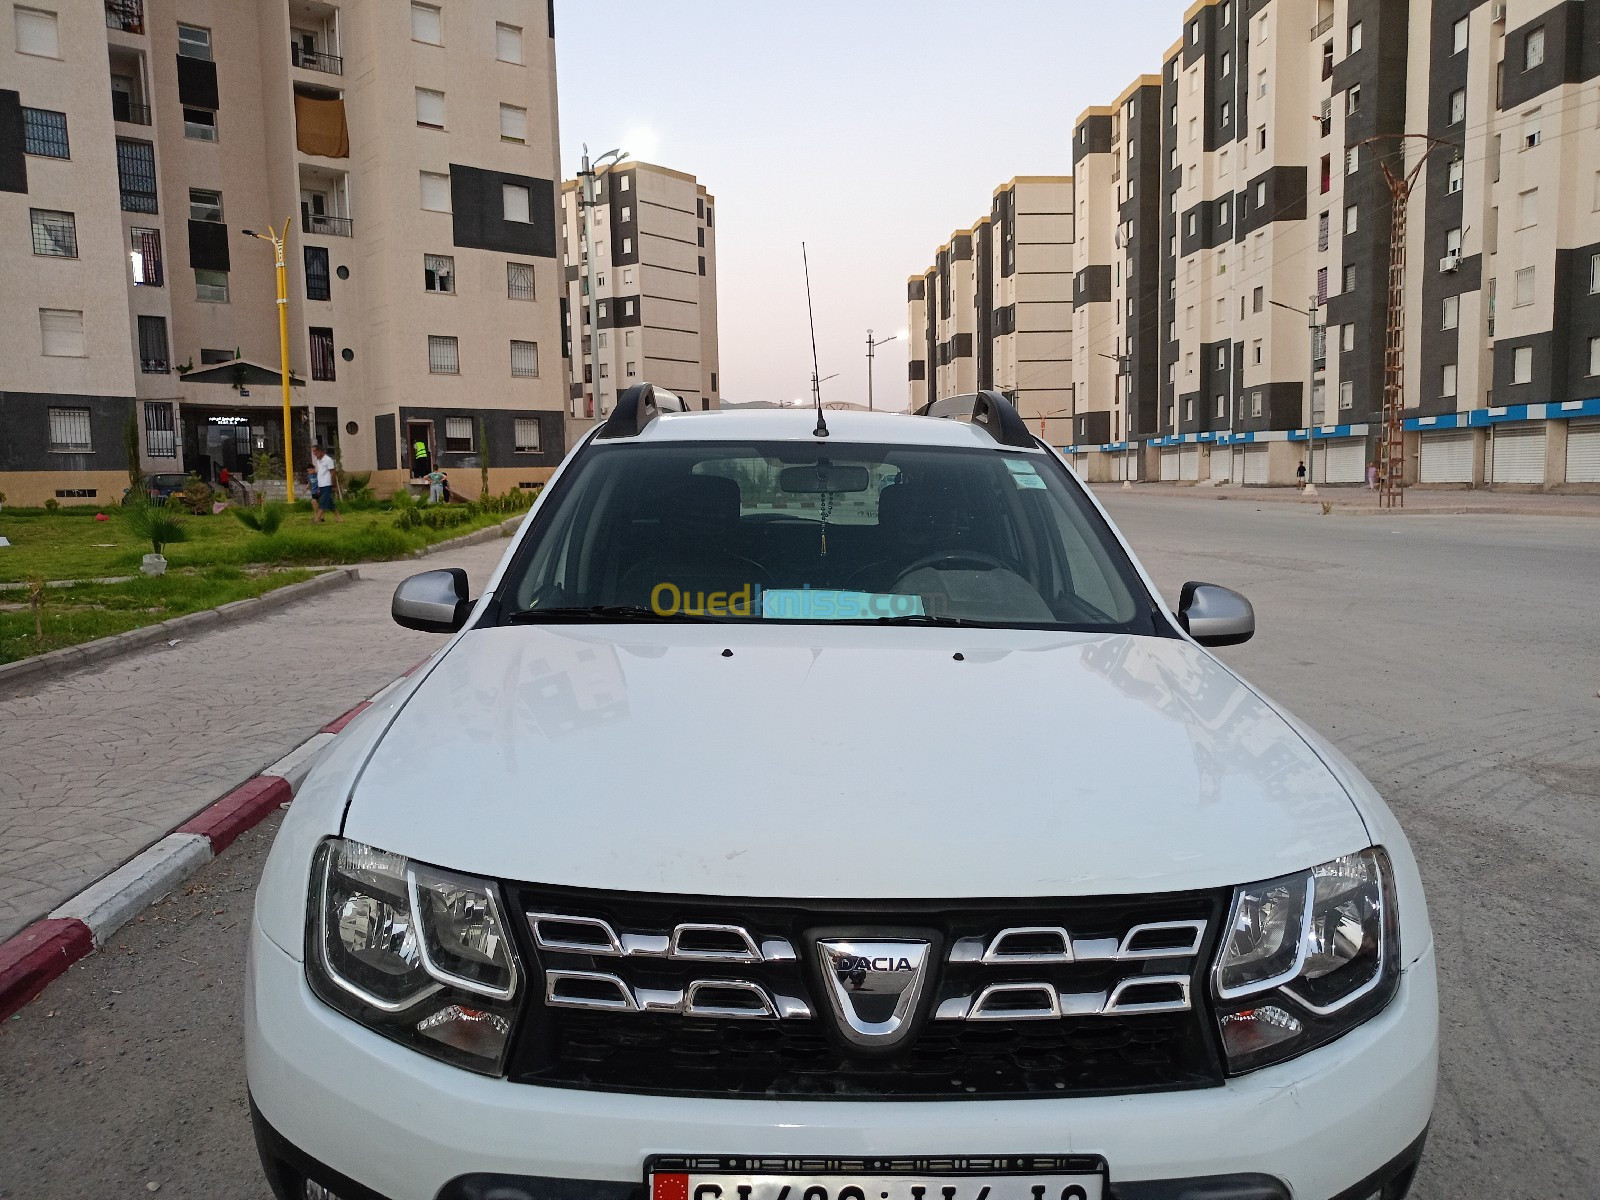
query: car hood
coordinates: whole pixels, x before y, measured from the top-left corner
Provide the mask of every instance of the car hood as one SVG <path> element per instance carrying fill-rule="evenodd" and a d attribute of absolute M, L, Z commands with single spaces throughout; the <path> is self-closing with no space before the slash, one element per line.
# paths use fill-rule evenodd
<path fill-rule="evenodd" d="M 554 885 L 685 894 L 860 899 L 1085 895 L 1227 886 L 1302 869 L 1369 844 L 1365 826 L 1346 792 L 1289 723 L 1203 650 L 1181 639 L 1005 630 L 660 624 L 629 626 L 521 626 L 470 631 L 436 663 L 383 735 L 353 789 L 344 836 L 465 872 Z"/>

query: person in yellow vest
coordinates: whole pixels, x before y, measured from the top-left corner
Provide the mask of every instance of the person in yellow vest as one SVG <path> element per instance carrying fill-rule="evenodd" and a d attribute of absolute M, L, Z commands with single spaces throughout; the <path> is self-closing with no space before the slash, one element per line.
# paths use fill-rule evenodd
<path fill-rule="evenodd" d="M 415 440 L 412 448 L 414 458 L 412 472 L 413 478 L 424 478 L 431 472 L 431 461 L 426 441 L 420 438 Z"/>

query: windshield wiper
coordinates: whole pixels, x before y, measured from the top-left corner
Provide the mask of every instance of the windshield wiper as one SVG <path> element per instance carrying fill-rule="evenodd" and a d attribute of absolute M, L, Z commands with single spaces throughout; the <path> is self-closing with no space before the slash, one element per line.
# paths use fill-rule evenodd
<path fill-rule="evenodd" d="M 875 618 L 864 623 L 887 625 L 919 625 L 953 627 L 986 628 L 1002 628 L 1006 626 L 993 622 L 942 615 L 922 614 L 896 616 Z"/>
<path fill-rule="evenodd" d="M 683 613 L 661 613 L 647 607 L 624 605 L 593 605 L 589 606 L 557 606 L 516 610 L 506 616 L 507 623 L 658 622 L 703 622 L 710 619 L 702 615 Z"/>

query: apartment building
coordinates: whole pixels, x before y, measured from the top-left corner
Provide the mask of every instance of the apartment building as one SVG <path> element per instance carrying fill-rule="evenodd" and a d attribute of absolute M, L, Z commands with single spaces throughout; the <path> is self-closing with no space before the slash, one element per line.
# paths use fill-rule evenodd
<path fill-rule="evenodd" d="M 535 0 L 103 0 L 99 4 L 30 0 L 0 10 L 0 272 L 36 286 L 10 289 L 0 311 L 15 340 L 0 366 L 0 486 L 16 504 L 116 501 L 126 484 L 130 448 L 145 471 L 250 477 L 255 453 L 282 454 L 286 432 L 297 465 L 317 439 L 385 491 L 403 485 L 420 441 L 461 493 L 474 494 L 486 460 L 492 490 L 531 485 L 547 477 L 566 449 L 556 228 L 557 155 L 554 44 L 548 6 Z M 284 431 L 273 246 L 244 232 L 284 227 L 293 416 Z"/>
<path fill-rule="evenodd" d="M 937 399 L 995 387 L 1006 392 L 1028 420 L 1041 422 L 1041 429 L 1070 424 L 1072 377 L 1073 180 L 1069 177 L 1019 176 L 994 189 L 990 213 L 937 249 L 932 267 L 907 281 L 908 325 L 912 340 L 908 369 L 908 399 L 913 410 Z"/>
<path fill-rule="evenodd" d="M 1401 348 L 1406 482 L 1458 486 L 1600 485 L 1600 56 L 1585 6 L 1526 0 L 1203 0 L 1191 6 L 1157 76 L 1139 78 L 1111 104 L 1085 110 L 1071 133 L 1075 205 L 1071 407 L 1076 415 L 1066 449 L 1089 478 L 1292 484 L 1303 461 L 1315 482 L 1359 483 L 1376 457 L 1384 410 L 1390 250 L 1397 216 L 1389 179 L 1414 177 L 1401 231 L 1406 247 Z M 932 313 L 936 271 L 911 280 L 912 316 Z"/>
<path fill-rule="evenodd" d="M 635 384 L 647 381 L 675 393 L 695 410 L 720 407 L 716 276 L 716 198 L 692 175 L 649 163 L 625 161 L 595 171 L 590 204 L 585 204 L 581 178 L 564 182 L 561 195 L 562 261 L 564 270 L 563 355 L 569 362 L 569 432 L 574 439 L 609 412 L 619 395 Z M 574 327 L 583 330 L 578 342 L 581 367 L 573 362 Z"/>

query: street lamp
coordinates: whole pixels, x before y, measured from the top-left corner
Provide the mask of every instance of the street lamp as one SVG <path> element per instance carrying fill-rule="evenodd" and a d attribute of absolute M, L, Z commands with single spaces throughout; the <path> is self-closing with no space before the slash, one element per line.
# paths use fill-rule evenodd
<path fill-rule="evenodd" d="M 292 419 L 291 414 L 289 348 L 287 313 L 287 287 L 285 249 L 290 219 L 286 218 L 281 235 L 269 224 L 266 234 L 247 229 L 240 230 L 244 235 L 271 242 L 275 250 L 276 289 L 279 331 L 283 421 L 284 465 L 287 501 L 292 503 L 294 499 L 294 476 L 292 462 Z"/>
<path fill-rule="evenodd" d="M 1316 495 L 1315 482 L 1315 433 L 1319 415 L 1315 402 L 1316 348 L 1317 335 L 1323 328 L 1319 321 L 1319 310 L 1318 299 L 1314 294 L 1309 300 L 1309 309 L 1305 310 L 1274 300 L 1268 301 L 1271 305 L 1307 317 L 1310 342 L 1310 357 L 1307 407 L 1309 423 L 1307 431 L 1307 480 L 1305 494 Z"/>
<path fill-rule="evenodd" d="M 873 365 L 876 348 L 899 338 L 906 336 L 906 330 L 901 330 L 882 339 L 875 340 L 873 332 L 869 327 L 866 336 L 866 353 L 868 368 L 868 410 L 872 411 L 874 406 L 873 397 Z"/>
<path fill-rule="evenodd" d="M 605 167 L 618 164 L 628 157 L 628 152 L 621 149 L 613 149 L 600 156 L 591 163 L 585 143 L 580 174 L 582 188 L 580 200 L 581 216 L 580 224 L 584 277 L 587 300 L 585 307 L 589 320 L 589 349 L 592 373 L 588 381 L 590 389 L 597 389 L 599 376 L 597 296 L 592 248 L 592 209 L 598 202 L 595 195 L 596 180 L 600 170 Z M 596 414 L 598 408 L 592 404 L 593 391 L 591 391 L 591 409 L 586 415 L 592 419 Z M 582 337 L 580 332 L 579 344 L 580 374 L 582 365 Z"/>

